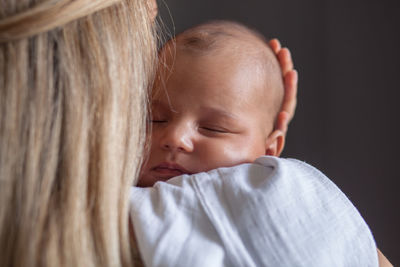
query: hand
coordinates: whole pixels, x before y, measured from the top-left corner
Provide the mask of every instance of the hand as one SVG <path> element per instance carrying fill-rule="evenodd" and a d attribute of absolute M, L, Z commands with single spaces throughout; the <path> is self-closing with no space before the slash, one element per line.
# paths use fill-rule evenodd
<path fill-rule="evenodd" d="M 273 39 L 268 43 L 276 55 L 280 64 L 284 81 L 285 92 L 281 110 L 278 115 L 277 121 L 276 122 L 275 129 L 282 131 L 286 135 L 289 123 L 294 115 L 297 102 L 297 94 L 298 76 L 297 72 L 293 67 L 293 63 L 290 52 L 287 48 L 282 48 L 280 43 L 277 39 Z"/>
<path fill-rule="evenodd" d="M 382 253 L 379 249 L 377 249 L 378 255 L 379 267 L 393 267 L 393 266 L 388 260 Z"/>

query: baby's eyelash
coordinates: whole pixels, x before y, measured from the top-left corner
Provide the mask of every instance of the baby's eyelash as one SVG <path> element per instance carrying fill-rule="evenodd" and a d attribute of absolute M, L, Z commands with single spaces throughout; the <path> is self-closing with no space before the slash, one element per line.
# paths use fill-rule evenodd
<path fill-rule="evenodd" d="M 163 123 L 167 122 L 167 120 L 151 120 L 151 123 Z"/>
<path fill-rule="evenodd" d="M 209 131 L 220 133 L 227 133 L 227 131 L 223 129 L 220 129 L 208 127 L 200 127 L 203 129 Z"/>

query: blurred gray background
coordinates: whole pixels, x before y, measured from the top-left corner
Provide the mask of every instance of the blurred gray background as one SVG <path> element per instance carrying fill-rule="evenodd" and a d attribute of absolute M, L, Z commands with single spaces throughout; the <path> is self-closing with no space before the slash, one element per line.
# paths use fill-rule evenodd
<path fill-rule="evenodd" d="M 300 159 L 317 167 L 335 182 L 353 202 L 369 225 L 375 237 L 378 246 L 394 265 L 400 265 L 400 193 L 400 155 L 399 107 L 400 103 L 400 2 L 387 0 L 376 1 L 346 0 L 282 0 L 278 1 L 258 0 L 158 0 L 160 15 L 167 28 L 173 34 L 210 19 L 226 19 L 235 20 L 257 29 L 268 38 L 278 37 L 284 45 L 290 48 L 299 74 L 299 86 L 298 105 L 295 117 L 290 125 L 286 145 L 283 156 Z"/>

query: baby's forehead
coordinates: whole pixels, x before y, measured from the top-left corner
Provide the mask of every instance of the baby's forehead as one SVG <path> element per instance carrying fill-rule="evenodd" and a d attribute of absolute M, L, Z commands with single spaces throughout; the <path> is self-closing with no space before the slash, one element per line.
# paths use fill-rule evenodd
<path fill-rule="evenodd" d="M 282 76 L 279 64 L 275 55 L 263 36 L 256 32 L 240 24 L 234 22 L 218 21 L 204 24 L 187 30 L 180 34 L 174 39 L 169 41 L 162 49 L 160 53 L 161 63 L 162 68 L 165 72 L 162 76 L 167 78 L 179 64 L 187 64 L 188 61 L 182 61 L 178 59 L 183 57 L 190 59 L 186 70 L 191 70 L 191 63 L 206 58 L 216 58 L 225 60 L 229 60 L 233 68 L 236 63 L 240 65 L 243 72 L 249 73 L 247 80 L 251 83 L 255 79 L 263 82 L 262 90 L 255 93 L 263 93 L 258 99 L 267 100 L 272 108 L 265 111 L 273 115 L 280 106 L 283 90 Z M 218 64 L 218 61 L 211 60 L 212 64 Z M 219 72 L 225 71 L 221 68 Z"/>
<path fill-rule="evenodd" d="M 196 54 L 219 53 L 229 52 L 232 55 L 240 53 L 249 56 L 256 54 L 260 57 L 261 55 L 268 56 L 275 56 L 269 47 L 264 37 L 257 32 L 250 29 L 240 24 L 232 22 L 219 21 L 204 24 L 187 30 L 180 34 L 174 39 L 177 50 L 190 52 Z"/>
<path fill-rule="evenodd" d="M 280 68 L 274 53 L 268 45 L 264 37 L 260 34 L 238 23 L 226 21 L 215 21 L 191 28 L 178 35 L 164 46 L 160 52 L 160 60 L 161 64 L 171 68 L 176 64 L 176 58 L 183 55 L 188 56 L 193 56 L 194 60 L 208 56 L 223 56 L 232 60 L 232 64 L 237 63 L 248 63 L 246 68 L 252 68 L 263 69 L 263 78 L 269 78 L 266 76 L 280 76 Z"/>

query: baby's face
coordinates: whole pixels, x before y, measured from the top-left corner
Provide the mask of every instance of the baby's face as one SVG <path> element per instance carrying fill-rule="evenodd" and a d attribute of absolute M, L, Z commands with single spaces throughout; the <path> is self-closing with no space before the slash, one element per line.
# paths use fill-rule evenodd
<path fill-rule="evenodd" d="M 222 54 L 218 55 L 193 55 L 186 53 L 179 53 L 173 65 L 172 73 L 164 78 L 166 84 L 155 89 L 159 92 L 152 97 L 152 128 L 150 152 L 141 172 L 138 186 L 151 186 L 157 181 L 164 181 L 179 175 L 196 173 L 222 167 L 226 167 L 248 162 L 253 162 L 256 158 L 265 154 L 266 142 L 271 129 L 267 129 L 265 111 L 258 92 L 262 89 L 263 84 L 257 77 L 255 69 L 245 60 Z"/>

